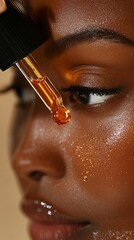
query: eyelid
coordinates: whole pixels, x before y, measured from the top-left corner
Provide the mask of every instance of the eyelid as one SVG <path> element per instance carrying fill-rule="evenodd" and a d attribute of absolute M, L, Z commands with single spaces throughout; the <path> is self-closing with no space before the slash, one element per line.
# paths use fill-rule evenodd
<path fill-rule="evenodd" d="M 86 94 L 87 93 L 95 93 L 99 95 L 103 95 L 105 94 L 110 95 L 115 94 L 121 92 L 122 87 L 114 88 L 95 88 L 76 85 L 75 86 L 71 86 L 67 88 L 62 88 L 61 91 L 66 92 L 70 92 L 74 93 L 79 92 L 83 93 L 82 92 Z"/>

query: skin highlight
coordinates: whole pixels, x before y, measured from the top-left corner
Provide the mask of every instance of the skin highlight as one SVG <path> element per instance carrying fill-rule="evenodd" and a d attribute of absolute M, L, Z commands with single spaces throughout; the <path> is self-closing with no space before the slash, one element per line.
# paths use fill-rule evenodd
<path fill-rule="evenodd" d="M 111 39 L 102 39 L 91 41 L 84 41 L 73 46 L 57 55 L 49 57 L 47 54 L 52 44 L 68 36 L 70 36 L 84 29 L 107 29 L 119 33 L 134 42 L 134 28 L 133 24 L 134 20 L 134 4 L 133 0 L 122 2 L 121 0 L 115 1 L 110 0 L 106 1 L 93 0 L 73 0 L 69 1 L 55 0 L 51 1 L 43 0 L 29 0 L 26 2 L 28 11 L 41 27 L 42 31 L 46 31 L 47 42 L 34 53 L 47 75 L 61 92 L 65 103 L 72 113 L 72 119 L 70 124 L 61 127 L 54 124 L 50 118 L 50 114 L 37 97 L 32 102 L 17 106 L 11 131 L 12 146 L 10 146 L 10 150 L 13 167 L 18 178 L 24 195 L 33 197 L 47 202 L 66 215 L 80 222 L 88 222 L 89 224 L 86 228 L 81 230 L 77 236 L 73 240 L 82 240 L 105 239 L 133 239 L 134 231 L 134 206 L 133 201 L 134 195 L 133 191 L 134 185 L 134 117 L 133 113 L 134 105 L 134 84 L 133 80 L 134 68 L 134 47 L 124 43 L 112 41 Z M 84 92 L 78 97 L 78 91 L 74 94 L 69 90 L 71 86 L 79 86 L 97 89 L 115 89 L 120 88 L 119 92 L 109 96 L 108 100 L 94 105 L 84 104 L 82 102 Z M 19 83 L 17 76 L 14 81 L 22 88 L 30 88 L 24 83 L 24 79 Z M 41 173 L 40 177 L 37 181 L 34 174 L 36 172 Z M 61 90 L 66 88 L 66 92 Z"/>

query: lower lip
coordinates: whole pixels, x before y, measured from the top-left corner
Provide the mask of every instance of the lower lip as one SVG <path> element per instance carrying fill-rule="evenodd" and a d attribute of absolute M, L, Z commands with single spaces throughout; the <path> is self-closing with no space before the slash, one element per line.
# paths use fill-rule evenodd
<path fill-rule="evenodd" d="M 79 231 L 83 226 L 84 225 L 72 224 L 50 224 L 36 223 L 32 223 L 30 226 L 29 230 L 32 240 L 69 240 L 73 235 L 74 237 L 75 233 Z"/>

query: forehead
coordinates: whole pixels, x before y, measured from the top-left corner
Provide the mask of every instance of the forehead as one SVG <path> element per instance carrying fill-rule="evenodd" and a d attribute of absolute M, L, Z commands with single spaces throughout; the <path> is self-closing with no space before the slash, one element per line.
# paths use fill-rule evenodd
<path fill-rule="evenodd" d="M 113 29 L 115 31 L 119 31 L 124 34 L 126 34 L 130 37 L 134 39 L 134 0 L 125 1 L 119 0 L 61 0 L 27 0 L 27 3 L 29 3 L 33 11 L 36 12 L 40 11 L 42 9 L 46 10 L 45 12 L 48 16 L 50 25 L 55 36 L 56 37 L 64 36 L 64 35 L 73 33 L 73 32 L 82 28 L 90 27 L 91 26 L 95 26 Z"/>

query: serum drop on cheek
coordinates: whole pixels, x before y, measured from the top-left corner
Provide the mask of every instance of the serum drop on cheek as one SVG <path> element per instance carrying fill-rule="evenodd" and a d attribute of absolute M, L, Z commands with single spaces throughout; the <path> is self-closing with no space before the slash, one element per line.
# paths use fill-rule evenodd
<path fill-rule="evenodd" d="M 50 111 L 55 122 L 60 125 L 65 124 L 69 122 L 71 117 L 70 111 L 64 106 L 62 98 L 60 94 L 42 70 L 41 70 L 36 61 L 30 53 L 35 49 L 41 45 L 45 41 L 39 32 L 37 27 L 34 21 L 27 15 L 26 15 L 25 11 L 21 5 L 17 1 L 13 0 L 6 0 L 7 9 L 4 13 L 0 14 L 0 69 L 3 71 L 7 69 L 12 65 L 16 65 L 28 81 L 32 87 L 46 106 Z"/>

